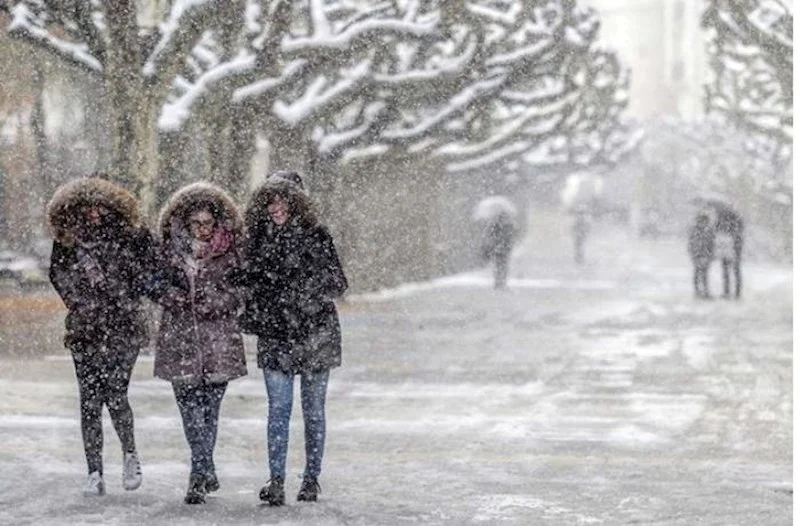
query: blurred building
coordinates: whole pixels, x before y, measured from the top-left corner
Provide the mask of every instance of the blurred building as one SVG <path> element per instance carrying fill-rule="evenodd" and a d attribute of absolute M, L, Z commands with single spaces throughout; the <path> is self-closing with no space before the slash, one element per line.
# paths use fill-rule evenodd
<path fill-rule="evenodd" d="M 705 0 L 578 0 L 580 4 L 595 8 L 602 21 L 600 40 L 603 45 L 618 52 L 621 59 L 632 70 L 629 115 L 639 119 L 665 114 L 675 115 L 685 119 L 699 118 L 703 115 L 703 85 L 706 78 L 707 62 L 704 35 L 700 25 L 702 11 Z"/>

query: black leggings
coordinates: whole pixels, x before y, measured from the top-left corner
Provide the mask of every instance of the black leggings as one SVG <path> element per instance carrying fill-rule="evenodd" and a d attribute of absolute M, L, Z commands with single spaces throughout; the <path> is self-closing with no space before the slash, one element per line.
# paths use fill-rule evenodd
<path fill-rule="evenodd" d="M 127 397 L 129 382 L 139 349 L 120 346 L 114 347 L 99 346 L 73 355 L 80 396 L 81 426 L 86 459 L 89 473 L 96 471 L 103 473 L 102 451 L 103 447 L 102 408 L 106 405 L 124 452 L 135 452 L 134 429 L 134 416 Z"/>

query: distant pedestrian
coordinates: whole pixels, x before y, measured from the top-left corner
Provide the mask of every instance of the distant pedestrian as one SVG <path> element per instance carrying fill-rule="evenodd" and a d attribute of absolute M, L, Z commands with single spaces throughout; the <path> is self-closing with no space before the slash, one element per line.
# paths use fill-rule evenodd
<path fill-rule="evenodd" d="M 708 212 L 702 211 L 696 214 L 689 230 L 688 239 L 688 250 L 693 267 L 693 284 L 695 297 L 702 299 L 710 299 L 710 294 L 708 283 L 708 271 L 714 256 L 714 244 L 715 238 L 714 227 Z"/>
<path fill-rule="evenodd" d="M 270 177 L 252 196 L 245 215 L 247 235 L 243 284 L 248 288 L 250 301 L 242 321 L 246 331 L 258 335 L 258 364 L 263 370 L 267 392 L 269 409 L 267 426 L 270 480 L 260 491 L 260 499 L 272 506 L 284 505 L 289 426 L 292 407 L 294 376 L 300 375 L 301 396 L 305 433 L 306 465 L 297 501 L 316 501 L 320 488 L 318 481 L 321 472 L 326 430 L 325 402 L 330 369 L 341 365 L 341 332 L 334 299 L 341 296 L 348 287 L 330 232 L 317 219 L 310 199 L 299 184 L 289 181 L 287 177 Z"/>
<path fill-rule="evenodd" d="M 518 227 L 517 222 L 518 210 L 514 203 L 507 197 L 500 195 L 494 195 L 482 199 L 475 207 L 473 211 L 473 220 L 477 222 L 481 229 L 481 236 L 479 244 L 479 253 L 482 261 L 493 264 L 494 284 L 496 289 L 506 288 L 509 270 L 511 252 L 518 235 Z"/>
<path fill-rule="evenodd" d="M 734 282 L 734 297 L 739 300 L 742 290 L 742 278 L 741 263 L 743 247 L 743 241 L 744 221 L 741 215 L 730 206 L 715 206 L 716 220 L 714 224 L 715 238 L 720 247 L 718 253 L 722 265 L 723 287 L 723 297 L 729 298 L 731 294 L 730 287 L 731 276 Z"/>
<path fill-rule="evenodd" d="M 494 267 L 494 286 L 498 289 L 506 288 L 509 272 L 511 252 L 516 238 L 517 230 L 515 219 L 512 215 L 506 212 L 500 212 L 489 221 L 485 232 L 481 249 L 484 260 L 492 262 Z"/>
<path fill-rule="evenodd" d="M 574 214 L 571 228 L 572 232 L 574 257 L 574 261 L 578 264 L 583 264 L 585 260 L 585 247 L 587 238 L 591 228 L 591 221 L 588 212 L 578 212 Z"/>
<path fill-rule="evenodd" d="M 191 450 L 191 469 L 185 501 L 188 505 L 204 503 L 206 494 L 217 490 L 219 486 L 213 455 L 216 442 L 220 408 L 228 382 L 247 374 L 243 342 L 236 318 L 243 303 L 233 279 L 240 264 L 237 248 L 242 236 L 242 218 L 230 196 L 220 188 L 206 183 L 194 183 L 176 192 L 165 206 L 158 221 L 162 240 L 157 301 L 164 306 L 157 339 L 154 375 L 171 382 L 183 423 L 184 433 Z"/>
<path fill-rule="evenodd" d="M 67 183 L 57 190 L 48 205 L 48 217 L 54 238 L 49 278 L 67 307 L 65 345 L 70 349 L 75 366 L 80 396 L 81 428 L 89 475 L 83 494 L 88 496 L 105 494 L 105 486 L 102 454 L 103 444 L 102 407 L 107 407 L 122 446 L 123 488 L 134 491 L 142 484 L 142 474 L 134 437 L 134 416 L 127 397 L 129 382 L 140 348 L 147 344 L 148 337 L 141 303 L 154 262 L 153 242 L 149 232 L 142 226 L 135 198 L 124 189 L 100 177 L 90 177 Z"/>

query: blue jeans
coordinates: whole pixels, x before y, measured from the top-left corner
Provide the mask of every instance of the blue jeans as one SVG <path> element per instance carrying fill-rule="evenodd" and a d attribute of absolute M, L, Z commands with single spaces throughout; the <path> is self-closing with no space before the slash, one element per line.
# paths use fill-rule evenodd
<path fill-rule="evenodd" d="M 216 441 L 219 415 L 221 403 L 228 383 L 190 385 L 177 383 L 173 383 L 173 388 L 176 400 L 183 422 L 184 433 L 191 450 L 191 473 L 203 475 L 215 473 L 213 453 Z"/>
<path fill-rule="evenodd" d="M 285 479 L 289 432 L 289 425 L 293 402 L 294 375 L 271 369 L 263 368 L 268 398 L 268 423 L 267 427 L 269 462 L 271 477 Z M 304 475 L 306 477 L 316 478 L 320 476 L 325 440 L 325 403 L 329 374 L 328 370 L 319 372 L 301 374 L 301 398 L 305 432 L 306 465 Z"/>

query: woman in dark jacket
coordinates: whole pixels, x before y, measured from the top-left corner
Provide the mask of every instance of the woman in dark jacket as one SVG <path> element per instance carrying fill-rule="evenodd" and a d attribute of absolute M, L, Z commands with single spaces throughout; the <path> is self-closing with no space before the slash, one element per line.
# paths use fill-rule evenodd
<path fill-rule="evenodd" d="M 699 299 L 709 299 L 710 295 L 708 283 L 708 277 L 709 267 L 713 259 L 715 248 L 715 236 L 709 213 L 702 211 L 696 214 L 689 230 L 688 250 L 693 267 L 693 284 L 695 297 Z"/>
<path fill-rule="evenodd" d="M 147 333 L 141 305 L 154 261 L 152 238 L 147 230 L 141 226 L 137 201 L 128 191 L 100 177 L 90 177 L 65 184 L 56 191 L 48 206 L 48 217 L 54 238 L 50 270 L 50 280 L 67 307 L 65 345 L 72 352 L 80 394 L 81 428 L 89 474 L 84 493 L 88 495 L 103 495 L 105 491 L 102 456 L 103 441 L 102 408 L 106 404 L 123 449 L 123 487 L 127 490 L 137 489 L 142 482 L 141 468 L 135 446 L 133 414 L 127 396 L 129 381 L 140 348 L 147 343 Z"/>
<path fill-rule="evenodd" d="M 284 488 L 289 427 L 292 404 L 294 375 L 300 375 L 302 405 L 305 428 L 306 465 L 298 501 L 316 501 L 319 490 L 318 479 L 320 474 L 325 440 L 325 400 L 330 369 L 341 365 L 341 334 L 337 311 L 333 300 L 345 292 L 347 284 L 330 232 L 318 221 L 298 174 L 291 172 L 280 177 L 272 176 L 253 195 L 247 209 L 245 219 L 247 234 L 244 281 L 250 298 L 243 321 L 246 331 L 258 335 L 258 366 L 263 369 L 268 397 L 268 446 L 271 477 L 268 485 L 261 489 L 260 498 L 272 506 L 285 503 Z"/>
<path fill-rule="evenodd" d="M 159 222 L 162 244 L 160 254 L 157 300 L 163 307 L 157 341 L 154 376 L 171 382 L 183 423 L 185 435 L 191 449 L 191 473 L 185 501 L 188 505 L 204 503 L 206 493 L 219 489 L 213 458 L 220 407 L 228 382 L 247 374 L 242 336 L 238 327 L 237 318 L 242 302 L 233 277 L 240 265 L 236 246 L 242 235 L 242 218 L 231 198 L 221 188 L 205 183 L 195 183 L 177 191 L 163 209 Z"/>

